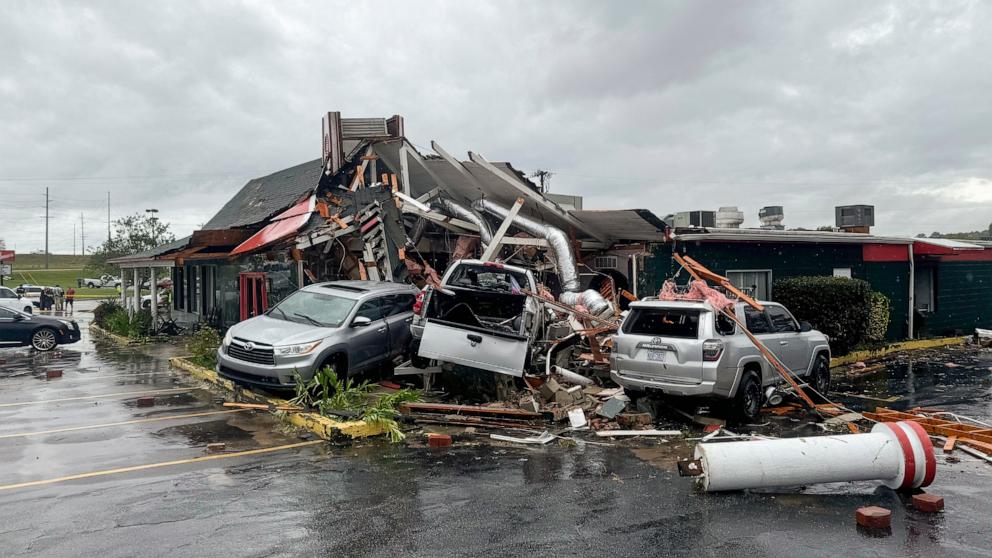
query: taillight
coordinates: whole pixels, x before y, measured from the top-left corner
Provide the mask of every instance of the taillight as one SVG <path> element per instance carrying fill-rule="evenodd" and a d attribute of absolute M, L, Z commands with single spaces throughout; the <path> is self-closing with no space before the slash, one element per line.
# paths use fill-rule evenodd
<path fill-rule="evenodd" d="M 420 291 L 416 296 L 415 301 L 413 305 L 413 311 L 416 315 L 420 315 L 423 308 L 423 301 L 425 297 L 425 291 Z"/>
<path fill-rule="evenodd" d="M 702 350 L 703 348 L 703 361 L 710 362 L 718 361 L 722 354 L 724 346 L 722 341 L 718 340 L 711 340 L 703 341 Z"/>

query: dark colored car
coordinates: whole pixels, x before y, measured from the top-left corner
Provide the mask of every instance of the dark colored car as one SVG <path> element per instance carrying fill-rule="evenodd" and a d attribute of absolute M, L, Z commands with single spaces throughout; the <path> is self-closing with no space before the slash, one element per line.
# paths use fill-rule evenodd
<path fill-rule="evenodd" d="M 30 346 L 39 351 L 49 351 L 61 344 L 67 344 L 74 343 L 80 340 L 80 329 L 75 320 L 29 314 L 6 308 L 0 306 L 0 348 L 5 347 Z"/>

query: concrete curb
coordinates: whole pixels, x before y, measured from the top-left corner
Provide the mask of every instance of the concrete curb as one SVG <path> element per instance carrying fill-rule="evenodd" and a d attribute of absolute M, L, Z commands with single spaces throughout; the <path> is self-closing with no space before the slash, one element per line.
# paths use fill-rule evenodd
<path fill-rule="evenodd" d="M 883 357 L 894 353 L 907 351 L 941 347 L 964 344 L 968 337 L 948 337 L 943 338 L 912 340 L 894 343 L 878 349 L 853 352 L 843 356 L 832 358 L 830 364 L 831 368 L 855 363 L 861 361 L 867 361 Z"/>
<path fill-rule="evenodd" d="M 120 345 L 130 346 L 143 343 L 142 340 L 133 339 L 116 334 L 106 330 L 98 326 L 94 323 L 89 323 L 88 328 L 91 333 L 96 333 L 100 336 L 104 337 Z"/>
<path fill-rule="evenodd" d="M 345 436 L 352 439 L 365 438 L 384 434 L 385 430 L 378 426 L 370 425 L 363 421 L 337 421 L 316 413 L 306 412 L 296 413 L 292 412 L 272 411 L 275 416 L 295 426 L 309 431 L 323 439 L 329 440 Z M 289 405 L 287 400 L 266 396 L 242 387 L 224 378 L 219 377 L 215 371 L 197 365 L 183 357 L 173 357 L 169 361 L 172 367 L 186 371 L 198 379 L 215 385 L 231 393 L 237 401 L 279 406 Z"/>

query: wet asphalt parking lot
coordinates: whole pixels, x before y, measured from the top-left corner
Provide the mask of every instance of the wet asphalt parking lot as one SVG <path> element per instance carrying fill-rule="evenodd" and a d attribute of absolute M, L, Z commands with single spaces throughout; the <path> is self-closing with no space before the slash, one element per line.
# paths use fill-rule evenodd
<path fill-rule="evenodd" d="M 646 556 L 989 556 L 992 552 L 992 467 L 961 454 L 959 463 L 948 463 L 938 451 L 938 475 L 930 491 L 944 496 L 948 508 L 940 515 L 913 512 L 905 497 L 870 482 L 744 493 L 699 494 L 676 471 L 675 461 L 691 452 L 687 442 L 627 441 L 611 447 L 558 445 L 526 448 L 488 445 L 464 436 L 450 449 L 430 450 L 415 434 L 407 445 L 370 441 L 345 446 L 322 443 L 292 447 L 305 441 L 266 414 L 244 411 L 226 414 L 212 393 L 168 366 L 166 358 L 180 351 L 172 346 L 124 348 L 92 340 L 86 332 L 82 342 L 43 356 L 25 349 L 0 350 L 0 538 L 3 556 L 480 556 Z M 984 420 L 992 419 L 992 353 L 946 349 L 893 360 L 888 370 L 865 379 L 839 382 L 836 390 L 902 398 L 886 405 L 899 409 L 933 405 Z M 856 530 L 854 509 L 871 504 L 893 509 L 892 533 L 881 537 Z M 768 427 L 785 436 L 809 432 L 811 426 L 782 417 Z M 871 400 L 841 399 L 854 408 L 872 408 Z M 138 407 L 140 396 L 155 396 L 154 407 Z M 225 442 L 222 453 L 208 452 L 207 443 Z M 47 370 L 63 370 L 62 378 L 46 379 Z"/>

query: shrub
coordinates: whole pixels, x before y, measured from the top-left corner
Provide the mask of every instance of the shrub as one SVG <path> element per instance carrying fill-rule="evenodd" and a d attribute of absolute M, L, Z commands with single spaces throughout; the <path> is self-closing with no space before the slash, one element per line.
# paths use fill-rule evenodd
<path fill-rule="evenodd" d="M 140 339 L 148 336 L 151 332 L 151 314 L 149 310 L 143 310 L 131 315 L 119 304 L 106 302 L 97 307 L 107 305 L 101 312 L 99 318 L 102 323 L 97 321 L 97 325 L 115 334 L 135 339 Z M 94 321 L 98 320 L 95 316 Z"/>
<path fill-rule="evenodd" d="M 797 277 L 778 280 L 774 283 L 773 290 L 775 301 L 785 305 L 797 319 L 808 322 L 830 337 L 832 351 L 837 354 L 845 354 L 867 339 L 873 298 L 873 293 L 868 283 L 862 280 L 837 277 Z"/>
<path fill-rule="evenodd" d="M 868 329 L 866 333 L 866 340 L 872 342 L 877 343 L 884 340 L 890 320 L 890 302 L 889 298 L 878 292 L 871 292 L 871 304 L 869 312 Z"/>
<path fill-rule="evenodd" d="M 105 300 L 96 306 L 93 311 L 94 316 L 93 321 L 99 328 L 108 329 L 107 324 L 107 317 L 115 312 L 124 310 L 120 303 L 115 300 Z"/>
<path fill-rule="evenodd" d="M 187 344 L 187 349 L 191 355 L 191 360 L 198 365 L 206 368 L 213 369 L 216 365 L 216 352 L 221 343 L 221 337 L 218 331 L 212 328 L 207 327 L 203 327 L 191 336 Z"/>

